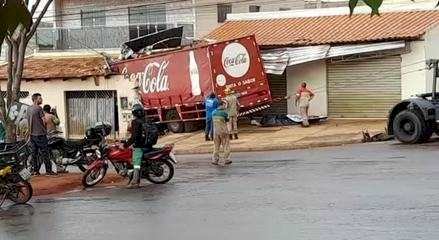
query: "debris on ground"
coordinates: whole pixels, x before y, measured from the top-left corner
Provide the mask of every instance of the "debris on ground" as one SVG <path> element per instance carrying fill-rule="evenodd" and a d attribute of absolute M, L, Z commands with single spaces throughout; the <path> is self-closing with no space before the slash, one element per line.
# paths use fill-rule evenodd
<path fill-rule="evenodd" d="M 392 140 L 394 137 L 389 135 L 386 133 L 387 131 L 376 134 L 371 136 L 368 130 L 364 130 L 363 132 L 362 130 L 363 138 L 362 142 L 379 142 Z"/>

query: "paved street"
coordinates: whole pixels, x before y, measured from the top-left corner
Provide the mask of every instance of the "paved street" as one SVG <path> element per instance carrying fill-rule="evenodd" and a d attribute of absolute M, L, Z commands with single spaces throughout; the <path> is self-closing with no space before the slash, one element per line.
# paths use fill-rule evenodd
<path fill-rule="evenodd" d="M 407 146 L 392 142 L 292 151 L 235 154 L 233 167 L 214 167 L 202 162 L 208 156 L 202 155 L 180 157 L 185 163 L 178 166 L 174 180 L 166 185 L 154 185 L 146 184 L 140 191 L 115 188 L 100 188 L 41 199 L 34 199 L 29 206 L 6 206 L 0 212 L 0 239 L 31 239 L 35 240 L 70 239 L 108 240 L 113 239 L 204 239 L 214 240 L 235 239 L 322 239 L 326 240 L 359 239 L 439 239 L 439 140 L 428 144 Z"/>

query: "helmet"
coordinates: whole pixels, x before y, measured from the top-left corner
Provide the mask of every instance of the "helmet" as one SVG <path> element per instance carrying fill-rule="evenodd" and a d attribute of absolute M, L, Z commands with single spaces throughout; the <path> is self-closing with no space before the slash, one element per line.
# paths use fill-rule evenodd
<path fill-rule="evenodd" d="M 134 104 L 133 107 L 132 112 L 133 116 L 137 118 L 141 118 L 145 117 L 145 112 L 143 106 L 140 104 Z"/>

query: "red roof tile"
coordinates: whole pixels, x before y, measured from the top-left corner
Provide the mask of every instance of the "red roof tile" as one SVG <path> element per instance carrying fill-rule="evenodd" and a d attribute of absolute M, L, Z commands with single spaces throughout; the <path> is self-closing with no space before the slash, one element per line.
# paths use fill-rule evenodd
<path fill-rule="evenodd" d="M 339 44 L 378 41 L 419 39 L 426 31 L 426 30 L 439 22 L 439 11 L 430 10 L 430 11 L 394 12 L 384 13 L 380 16 L 376 16 L 372 17 L 368 14 L 361 14 L 353 15 L 350 19 L 348 15 L 336 16 L 327 16 L 303 18 L 266 19 L 256 20 L 239 20 L 229 21 L 225 23 L 206 36 L 206 38 L 222 41 L 249 35 L 255 34 L 258 44 L 265 46 L 298 46 L 328 44 Z"/>
<path fill-rule="evenodd" d="M 30 57 L 25 59 L 23 79 L 27 80 L 38 79 L 52 79 L 59 78 L 63 79 L 70 78 L 83 78 L 93 76 L 100 76 L 105 75 L 104 67 L 105 65 L 104 57 L 92 57 L 50 58 L 40 58 Z M 0 68 L 0 79 L 7 79 L 7 65 L 2 65 Z"/>

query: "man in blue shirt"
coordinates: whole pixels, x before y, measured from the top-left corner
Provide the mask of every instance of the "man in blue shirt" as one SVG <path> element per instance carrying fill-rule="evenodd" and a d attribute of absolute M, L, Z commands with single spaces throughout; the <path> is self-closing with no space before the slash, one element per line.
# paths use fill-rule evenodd
<path fill-rule="evenodd" d="M 206 99 L 205 101 L 206 119 L 205 138 L 206 141 L 209 141 L 213 139 L 213 131 L 212 114 L 214 110 L 216 110 L 219 104 L 219 101 L 216 95 L 212 91 Z"/>

